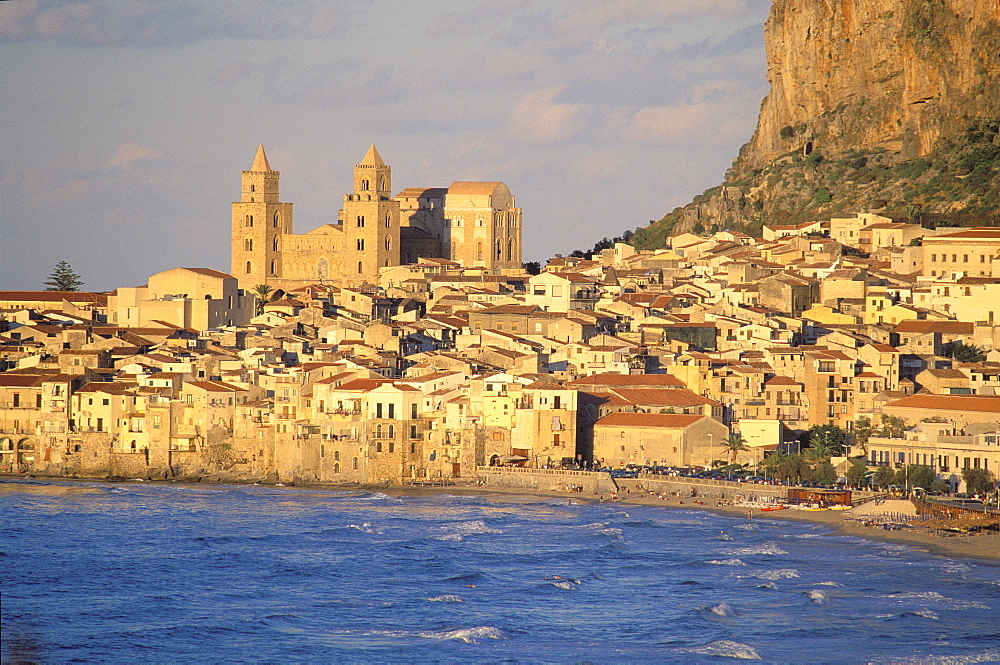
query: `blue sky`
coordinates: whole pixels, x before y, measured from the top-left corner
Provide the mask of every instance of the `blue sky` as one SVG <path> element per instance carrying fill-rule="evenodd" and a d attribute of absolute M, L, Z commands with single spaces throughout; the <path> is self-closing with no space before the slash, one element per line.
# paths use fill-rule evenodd
<path fill-rule="evenodd" d="M 542 260 L 646 224 L 720 181 L 738 149 L 752 134 L 761 100 L 767 91 L 762 28 L 769 4 L 766 0 L 541 0 L 316 2 L 269 0 L 44 2 L 0 1 L 0 100 L 6 121 L 0 125 L 0 199 L 5 233 L 0 249 L 0 289 L 38 289 L 59 260 L 67 260 L 94 291 L 142 284 L 150 274 L 176 266 L 229 268 L 229 204 L 239 196 L 239 172 L 250 167 L 258 143 L 264 143 L 272 168 L 282 171 L 282 200 L 294 202 L 296 233 L 333 221 L 351 182 L 351 170 L 373 142 L 393 169 L 393 188 L 448 185 L 455 180 L 503 180 L 524 210 L 524 260 Z"/>

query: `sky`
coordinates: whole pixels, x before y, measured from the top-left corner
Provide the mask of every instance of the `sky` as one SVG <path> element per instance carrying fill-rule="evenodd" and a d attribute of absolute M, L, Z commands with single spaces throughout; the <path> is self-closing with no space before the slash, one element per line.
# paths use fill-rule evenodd
<path fill-rule="evenodd" d="M 741 145 L 750 139 L 766 86 L 763 32 L 769 0 L 378 0 L 341 2 L 298 0 L 0 1 L 0 227 L 0 289 L 41 290 L 57 262 L 68 261 L 90 291 L 145 284 L 149 275 L 178 266 L 229 269 L 230 203 L 239 198 L 240 172 L 251 167 L 258 143 L 264 145 L 272 168 L 281 172 L 281 199 L 294 204 L 295 233 L 335 221 L 356 165 L 373 142 L 392 171 L 393 187 L 445 187 L 458 180 L 503 180 L 523 211 L 523 259 L 543 261 L 646 224 L 720 182 Z"/>

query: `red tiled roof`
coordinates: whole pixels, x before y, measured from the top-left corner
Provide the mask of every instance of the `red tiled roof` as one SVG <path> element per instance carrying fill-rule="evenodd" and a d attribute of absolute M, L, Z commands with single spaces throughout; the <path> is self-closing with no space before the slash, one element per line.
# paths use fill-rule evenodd
<path fill-rule="evenodd" d="M 907 320 L 899 323 L 892 331 L 899 333 L 931 333 L 972 334 L 974 330 L 974 323 L 970 322 L 937 320 Z"/>
<path fill-rule="evenodd" d="M 629 375 L 606 373 L 601 373 L 586 377 L 582 377 L 572 381 L 567 385 L 576 386 L 585 386 L 598 385 L 631 387 L 658 386 L 676 388 L 686 388 L 686 384 L 676 377 L 670 374 L 637 374 Z"/>
<path fill-rule="evenodd" d="M 915 408 L 986 413 L 1000 413 L 1000 396 L 960 395 L 914 395 L 886 404 L 886 407 Z"/>

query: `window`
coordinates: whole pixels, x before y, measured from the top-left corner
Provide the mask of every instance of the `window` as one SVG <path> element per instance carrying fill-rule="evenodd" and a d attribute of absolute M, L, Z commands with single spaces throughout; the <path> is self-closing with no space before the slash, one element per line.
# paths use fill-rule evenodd
<path fill-rule="evenodd" d="M 357 250 L 359 251 L 363 251 L 365 247 L 364 246 L 364 239 L 358 239 L 356 243 Z"/>
<path fill-rule="evenodd" d="M 272 247 L 275 252 L 279 251 L 279 236 L 275 235 L 273 238 Z"/>
<path fill-rule="evenodd" d="M 376 452 L 379 453 L 383 452 L 383 448 L 381 440 L 376 441 Z"/>
<path fill-rule="evenodd" d="M 252 272 L 252 268 L 250 260 L 246 262 L 246 267 L 245 269 L 247 274 L 249 274 Z"/>
<path fill-rule="evenodd" d="M 411 425 L 410 428 L 410 438 L 413 439 L 417 439 L 418 437 L 418 429 L 417 425 Z M 411 452 L 415 452 L 412 450 L 411 448 Z"/>
<path fill-rule="evenodd" d="M 936 262 L 937 259 L 937 255 L 935 254 L 931 254 L 930 257 L 930 261 L 932 262 Z"/>
<path fill-rule="evenodd" d="M 388 446 L 388 452 L 390 453 L 394 453 L 394 442 L 390 439 Z"/>
<path fill-rule="evenodd" d="M 416 419 L 418 416 L 418 406 L 415 402 L 411 404 L 411 416 L 410 414 L 411 419 Z"/>
<path fill-rule="evenodd" d="M 362 229 L 365 225 L 365 220 L 364 216 L 357 216 L 356 221 L 356 226 Z"/>
<path fill-rule="evenodd" d="M 963 257 L 963 261 L 964 263 L 968 263 L 969 256 L 968 254 L 964 254 Z"/>
<path fill-rule="evenodd" d="M 370 185 L 369 180 L 365 179 L 363 179 L 360 183 L 360 188 L 358 188 L 362 191 L 369 191 L 370 187 Z"/>
<path fill-rule="evenodd" d="M 245 240 L 245 251 L 253 251 L 253 240 L 249 238 Z"/>
<path fill-rule="evenodd" d="M 363 265 L 361 261 L 359 261 L 357 267 L 357 272 L 360 273 L 358 274 L 363 273 Z"/>
<path fill-rule="evenodd" d="M 270 274 L 272 275 L 276 275 L 276 261 L 272 260 L 270 263 Z"/>
<path fill-rule="evenodd" d="M 16 393 L 14 393 L 12 397 L 13 397 L 13 402 L 12 406 L 15 407 L 19 407 L 20 405 L 20 394 Z"/>
<path fill-rule="evenodd" d="M 385 226 L 388 228 L 392 227 L 391 226 L 391 213 L 387 213 L 385 217 Z"/>
<path fill-rule="evenodd" d="M 388 438 L 392 439 L 395 437 L 395 433 L 394 426 L 393 424 L 389 424 L 387 428 L 387 434 Z M 391 450 L 390 448 L 390 452 L 392 452 Z M 391 443 L 390 446 L 392 445 Z"/>
<path fill-rule="evenodd" d="M 352 467 L 355 471 L 359 468 L 359 464 L 357 456 L 352 459 Z"/>
<path fill-rule="evenodd" d="M 481 261 L 483 260 L 483 246 L 482 242 L 477 242 L 476 249 L 476 260 Z"/>
<path fill-rule="evenodd" d="M 273 227 L 279 227 L 280 220 L 278 211 L 277 213 L 276 211 L 273 218 Z"/>
<path fill-rule="evenodd" d="M 388 407 L 388 418 L 391 419 L 395 418 L 395 404 L 389 402 Z"/>
<path fill-rule="evenodd" d="M 245 220 L 245 224 L 248 228 L 253 226 L 253 216 L 251 215 L 247 215 Z"/>
<path fill-rule="evenodd" d="M 387 250 L 391 250 L 391 238 L 387 237 L 385 239 L 385 249 Z"/>

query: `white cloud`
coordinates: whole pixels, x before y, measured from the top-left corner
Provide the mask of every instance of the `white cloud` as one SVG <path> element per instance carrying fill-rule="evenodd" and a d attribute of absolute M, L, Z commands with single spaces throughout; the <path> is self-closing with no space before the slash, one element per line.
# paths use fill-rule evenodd
<path fill-rule="evenodd" d="M 119 145 L 112 156 L 105 163 L 105 168 L 125 167 L 139 161 L 149 161 L 163 159 L 164 153 L 158 148 L 140 144 L 133 142 Z"/>
<path fill-rule="evenodd" d="M 585 107 L 581 105 L 560 103 L 556 99 L 564 87 L 553 87 L 533 91 L 525 94 L 519 99 L 507 120 L 506 133 L 511 140 L 531 144 L 553 144 L 567 141 L 582 127 Z"/>

